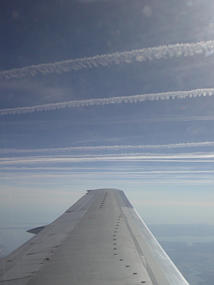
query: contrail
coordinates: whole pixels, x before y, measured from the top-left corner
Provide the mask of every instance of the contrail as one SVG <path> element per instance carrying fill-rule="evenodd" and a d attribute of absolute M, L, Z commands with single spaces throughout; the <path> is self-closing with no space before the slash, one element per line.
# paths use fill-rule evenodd
<path fill-rule="evenodd" d="M 127 162 L 150 161 L 154 161 L 165 162 L 163 161 L 172 162 L 199 162 L 214 163 L 214 152 L 199 152 L 195 153 L 190 153 L 168 154 L 164 154 L 142 153 L 126 153 L 114 155 L 107 155 L 109 154 L 101 155 L 60 155 L 40 156 L 18 157 L 0 158 L 0 166 L 15 165 L 19 164 L 20 165 L 24 165 L 46 163 L 44 164 L 53 163 L 69 163 L 92 162 L 101 162 L 105 161 L 116 162 Z"/>
<path fill-rule="evenodd" d="M 141 94 L 137 95 L 101 98 L 88 99 L 80 100 L 75 100 L 63 102 L 44 104 L 40 105 L 36 105 L 28 107 L 22 107 L 10 108 L 0 109 L 0 115 L 15 115 L 29 113 L 44 111 L 50 111 L 67 108 L 73 108 L 86 107 L 103 105 L 118 104 L 127 103 L 125 104 L 136 103 L 140 103 L 146 101 L 164 100 L 192 98 L 204 96 L 214 96 L 214 88 L 208 88 L 206 89 L 198 89 L 186 91 L 174 91 L 158 93 Z"/>
<path fill-rule="evenodd" d="M 0 154 L 12 154 L 10 153 L 18 154 L 22 153 L 24 154 L 33 153 L 37 154 L 38 153 L 60 153 L 69 152 L 82 151 L 80 152 L 87 151 L 94 151 L 94 152 L 102 150 L 103 151 L 110 151 L 131 150 L 144 150 L 150 149 L 148 150 L 171 149 L 183 148 L 204 147 L 213 147 L 214 145 L 214 141 L 204 141 L 202 142 L 189 142 L 170 144 L 147 145 L 100 145 L 92 146 L 94 145 L 88 146 L 75 146 L 61 147 L 51 148 L 29 149 L 15 149 L 11 148 L 5 149 L 0 149 Z"/>
<path fill-rule="evenodd" d="M 171 170 L 173 171 L 167 170 L 153 170 L 149 171 L 143 170 L 142 171 L 132 170 L 126 169 L 128 170 L 122 170 L 119 168 L 103 170 L 104 169 L 92 169 L 92 171 L 88 171 L 87 169 L 81 169 L 81 168 L 77 171 L 74 169 L 76 168 L 66 167 L 57 168 L 53 167 L 21 167 L 17 166 L 13 167 L 0 167 L 1 170 L 5 171 L 9 170 L 9 172 L 14 171 L 13 173 L 8 173 L 12 176 L 14 176 L 14 172 L 18 171 L 18 175 L 23 172 L 28 175 L 25 171 L 30 170 L 32 174 L 32 170 L 36 173 L 32 175 L 36 175 L 50 175 L 54 177 L 56 175 L 61 175 L 62 171 L 63 172 L 63 176 L 79 174 L 86 174 L 90 175 L 94 174 L 98 175 L 99 174 L 105 174 L 120 175 L 125 174 L 123 175 L 132 174 L 140 175 L 145 174 L 149 175 L 158 174 L 214 174 L 214 170 Z M 47 171 L 55 171 L 54 174 L 47 174 Z M 3 177 L 5 173 L 1 174 L 0 172 L 0 178 L 2 174 L 2 178 Z M 36 170 L 40 172 L 37 174 Z M 60 172 L 55 172 L 58 171 Z"/>
<path fill-rule="evenodd" d="M 214 41 L 202 41 L 194 43 L 180 43 L 168 45 L 164 45 L 153 47 L 133 50 L 120 52 L 116 52 L 111 54 L 96 55 L 96 56 L 65 60 L 52 63 L 41 64 L 28 66 L 20 68 L 16 68 L 8 70 L 0 71 L 0 80 L 4 80 L 19 79 L 29 77 L 33 77 L 37 75 L 45 75 L 55 73 L 59 74 L 72 71 L 76 71 L 84 69 L 88 69 L 108 66 L 120 64 L 127 64 L 135 62 L 143 62 L 164 59 L 169 59 L 179 57 L 188 57 L 198 55 L 203 55 L 208 56 L 214 54 Z"/>

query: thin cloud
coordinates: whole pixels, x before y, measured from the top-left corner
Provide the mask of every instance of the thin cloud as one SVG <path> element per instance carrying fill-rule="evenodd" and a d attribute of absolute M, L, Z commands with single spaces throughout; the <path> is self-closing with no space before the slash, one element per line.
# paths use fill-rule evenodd
<path fill-rule="evenodd" d="M 7 80 L 24 78 L 29 77 L 33 77 L 37 75 L 44 75 L 56 73 L 59 74 L 67 72 L 76 71 L 84 69 L 90 69 L 94 68 L 112 66 L 110 65 L 127 64 L 137 62 L 144 63 L 142 62 L 164 59 L 168 59 L 182 57 L 186 57 L 198 55 L 202 55 L 209 56 L 214 53 L 214 41 L 200 41 L 202 42 L 190 43 L 180 43 L 169 45 L 164 45 L 153 47 L 134 50 L 121 52 L 117 52 L 110 54 L 98 55 L 90 57 L 72 59 L 51 63 L 34 65 L 2 71 L 0 73 L 0 80 Z"/>
<path fill-rule="evenodd" d="M 126 104 L 141 103 L 147 101 L 169 100 L 174 99 L 180 99 L 201 97 L 212 96 L 214 95 L 214 88 L 207 88 L 205 89 L 197 89 L 185 91 L 174 91 L 157 93 L 139 94 L 140 95 L 123 96 L 104 98 L 99 98 L 79 100 L 75 100 L 63 102 L 53 103 L 48 104 L 36 105 L 28 107 L 21 107 L 0 109 L 0 115 L 14 115 L 30 113 L 36 112 L 57 110 L 67 108 L 75 108 L 97 106 L 103 105 L 118 104 Z"/>
<path fill-rule="evenodd" d="M 205 141 L 203 142 L 189 142 L 170 144 L 148 145 L 98 145 L 92 146 L 94 145 L 88 146 L 73 146 L 63 147 L 51 148 L 29 149 L 16 149 L 12 148 L 4 149 L 0 149 L 0 154 L 10 154 L 12 153 L 17 154 L 24 153 L 22 154 L 33 153 L 51 153 L 58 152 L 56 153 L 82 151 L 80 152 L 87 151 L 110 151 L 131 150 L 136 150 L 151 149 L 151 150 L 155 149 L 159 150 L 160 149 L 173 149 L 182 148 L 203 147 L 213 147 L 214 145 L 214 141 Z"/>
<path fill-rule="evenodd" d="M 197 121 L 212 121 L 214 120 L 214 116 L 212 115 L 199 115 L 197 116 L 172 116 L 160 118 L 148 119 L 145 121 L 152 122 L 158 122 L 156 121 L 166 122 L 170 121 L 170 122 L 174 121 L 176 122 L 180 122 Z"/>
<path fill-rule="evenodd" d="M 3 183 L 6 181 L 13 181 L 17 182 L 21 181 L 23 187 L 23 178 L 25 182 L 30 178 L 30 183 L 36 184 L 38 183 L 43 185 L 46 184 L 51 184 L 56 185 L 56 179 L 72 179 L 72 181 L 78 179 L 97 180 L 97 176 L 100 181 L 104 179 L 110 178 L 112 182 L 115 178 L 118 181 L 129 178 L 127 183 L 135 183 L 140 180 L 142 184 L 159 183 L 189 183 L 194 184 L 203 183 L 209 184 L 214 182 L 212 178 L 214 172 L 213 170 L 203 171 L 166 171 L 128 171 L 130 170 L 125 171 L 115 170 L 116 171 L 97 170 L 90 172 L 84 170 L 76 172 L 64 172 L 48 173 L 44 167 L 43 171 L 38 173 L 15 172 L 4 172 L 3 175 L 0 175 Z M 36 179 L 36 180 L 32 182 L 32 179 Z M 29 182 L 25 183 L 29 186 Z"/>

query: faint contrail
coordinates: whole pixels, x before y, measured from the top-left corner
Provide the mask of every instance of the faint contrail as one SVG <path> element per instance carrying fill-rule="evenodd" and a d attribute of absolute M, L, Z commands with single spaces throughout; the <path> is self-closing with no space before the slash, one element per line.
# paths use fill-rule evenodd
<path fill-rule="evenodd" d="M 134 50 L 129 51 L 117 52 L 110 54 L 96 55 L 96 56 L 59 61 L 52 63 L 41 64 L 29 66 L 2 71 L 0 73 L 0 80 L 4 80 L 17 79 L 28 77 L 33 77 L 40 74 L 44 75 L 48 74 L 57 73 L 61 73 L 80 70 L 83 69 L 88 69 L 100 67 L 103 67 L 120 64 L 126 64 L 136 62 L 141 62 L 157 60 L 162 59 L 168 59 L 176 57 L 186 57 L 198 55 L 210 55 L 214 53 L 214 41 L 200 41 L 202 42 L 190 43 L 180 43 L 168 45 L 164 45 L 153 47 Z"/>
<path fill-rule="evenodd" d="M 4 171 L 10 171 L 8 172 L 15 171 L 11 173 L 11 176 L 14 176 L 14 172 L 18 171 L 19 176 L 22 170 L 25 174 L 29 175 L 26 171 L 30 170 L 32 175 L 32 170 L 34 170 L 34 175 L 44 175 L 53 176 L 60 175 L 63 171 L 63 175 L 68 176 L 66 175 L 86 174 L 90 175 L 94 174 L 98 175 L 99 174 L 110 174 L 114 175 L 123 174 L 125 175 L 130 174 L 138 174 L 140 175 L 145 174 L 149 175 L 158 174 L 213 174 L 214 170 L 159 170 L 147 170 L 149 171 L 143 170 L 135 170 L 115 168 L 107 169 L 93 169 L 89 171 L 88 169 L 82 168 L 78 170 L 75 168 L 64 166 L 66 167 L 44 167 L 46 166 L 40 167 L 35 167 L 27 166 L 29 167 L 10 166 L 5 167 L 0 166 L 0 169 Z M 4 174 L 6 173 L 0 173 L 0 177 L 5 175 Z M 51 171 L 52 173 L 47 174 L 48 171 Z M 39 173 L 35 172 L 38 171 Z"/>
<path fill-rule="evenodd" d="M 171 149 L 183 148 L 202 147 L 213 147 L 214 145 L 214 141 L 205 141 L 201 142 L 189 142 L 170 144 L 147 145 L 100 145 L 92 146 L 94 145 L 88 146 L 75 146 L 61 147 L 51 148 L 29 149 L 15 149 L 11 148 L 5 149 L 0 149 L 0 154 L 7 154 L 12 153 L 16 154 L 25 153 L 23 154 L 32 153 L 57 153 L 81 151 L 81 152 L 86 151 L 98 151 L 102 150 L 103 151 L 107 150 L 110 151 L 131 150 L 144 150 L 150 149 L 148 150 Z"/>
<path fill-rule="evenodd" d="M 138 95 L 124 96 L 104 98 L 99 98 L 79 100 L 75 100 L 63 102 L 45 104 L 41 105 L 36 105 L 28 107 L 22 107 L 10 108 L 0 109 L 0 115 L 13 115 L 29 113 L 40 111 L 48 111 L 62 109 L 67 108 L 71 108 L 86 107 L 102 105 L 116 104 L 127 103 L 140 103 L 146 101 L 162 100 L 179 99 L 192 98 L 204 96 L 214 96 L 214 88 L 208 88 L 206 89 L 198 89 L 186 91 L 175 91 L 159 93 L 142 94 Z"/>

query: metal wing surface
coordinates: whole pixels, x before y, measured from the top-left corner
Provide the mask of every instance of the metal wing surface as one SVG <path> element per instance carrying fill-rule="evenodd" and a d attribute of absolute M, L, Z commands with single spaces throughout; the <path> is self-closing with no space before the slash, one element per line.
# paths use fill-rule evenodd
<path fill-rule="evenodd" d="M 34 237 L 3 260 L 0 265 L 0 284 L 9 285 L 69 285 L 133 285 L 137 284 L 156 285 L 187 285 L 188 283 L 181 274 L 164 251 L 135 210 L 122 191 L 114 189 L 100 189 L 96 190 L 90 190 L 77 202 L 55 221 L 47 226 L 35 229 L 33 232 L 37 233 Z"/>

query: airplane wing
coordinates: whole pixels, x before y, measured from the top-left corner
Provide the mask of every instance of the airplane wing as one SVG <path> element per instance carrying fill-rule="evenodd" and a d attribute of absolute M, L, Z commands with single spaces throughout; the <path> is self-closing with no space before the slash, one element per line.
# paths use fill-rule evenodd
<path fill-rule="evenodd" d="M 100 189 L 96 190 L 90 190 L 78 201 L 55 221 L 49 225 L 32 230 L 36 235 L 22 246 L 1 261 L 0 266 L 0 285 L 73 285 L 135 285 L 139 284 L 154 285 L 188 285 L 188 283 L 184 278 L 170 259 L 137 213 L 132 205 L 128 200 L 123 191 L 112 189 Z"/>

